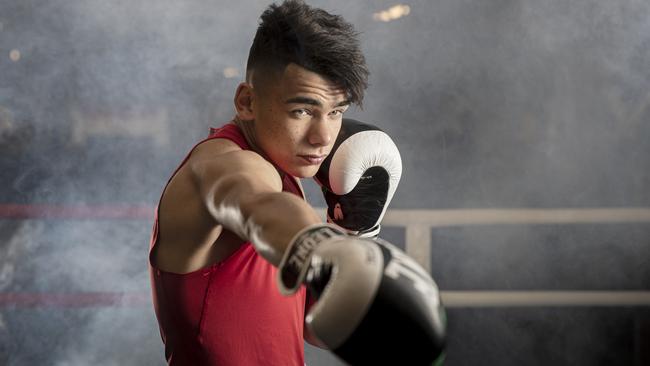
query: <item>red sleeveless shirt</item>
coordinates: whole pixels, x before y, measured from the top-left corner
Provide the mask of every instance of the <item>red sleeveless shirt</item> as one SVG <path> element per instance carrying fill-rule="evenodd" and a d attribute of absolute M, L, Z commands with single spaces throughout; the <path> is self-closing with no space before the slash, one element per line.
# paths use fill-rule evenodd
<path fill-rule="evenodd" d="M 206 268 L 185 274 L 177 274 L 158 269 L 150 262 L 150 271 L 154 306 L 165 348 L 165 356 L 169 365 L 299 365 L 304 366 L 304 354 L 303 331 L 306 293 L 304 286 L 293 296 L 283 297 L 276 286 L 276 269 L 256 252 L 250 242 L 245 242 L 229 257 Z M 231 123 L 217 129 L 211 129 L 209 137 L 196 145 L 211 139 L 224 138 L 231 140 L 245 150 L 251 150 L 238 127 Z M 304 198 L 296 180 L 284 173 L 283 191 L 290 192 Z M 150 252 L 156 244 L 158 233 L 157 211 L 150 246 Z M 184 165 L 190 154 L 188 154 L 174 174 Z"/>

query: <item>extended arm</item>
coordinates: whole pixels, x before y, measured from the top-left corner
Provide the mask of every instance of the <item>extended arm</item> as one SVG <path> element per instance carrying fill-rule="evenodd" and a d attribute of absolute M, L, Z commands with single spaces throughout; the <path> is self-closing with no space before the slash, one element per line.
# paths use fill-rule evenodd
<path fill-rule="evenodd" d="M 254 152 L 237 150 L 216 156 L 198 157 L 191 162 L 191 168 L 199 192 L 208 210 L 216 222 L 245 239 L 250 240 L 260 254 L 274 266 L 278 266 L 286 248 L 295 234 L 308 225 L 321 222 L 318 215 L 310 205 L 296 195 L 282 191 L 282 181 L 278 172 L 273 165 Z"/>

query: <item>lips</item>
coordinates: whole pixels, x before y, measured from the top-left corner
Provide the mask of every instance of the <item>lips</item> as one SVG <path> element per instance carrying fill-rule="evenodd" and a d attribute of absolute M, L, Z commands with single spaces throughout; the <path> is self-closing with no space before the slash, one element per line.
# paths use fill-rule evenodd
<path fill-rule="evenodd" d="M 322 161 L 328 156 L 326 155 L 321 155 L 310 154 L 306 155 L 297 155 L 311 165 L 316 165 L 322 163 Z"/>

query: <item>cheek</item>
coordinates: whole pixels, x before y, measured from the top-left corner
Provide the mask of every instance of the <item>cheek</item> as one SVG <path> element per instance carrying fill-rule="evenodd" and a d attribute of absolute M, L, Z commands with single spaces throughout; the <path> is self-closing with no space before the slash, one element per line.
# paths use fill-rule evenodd
<path fill-rule="evenodd" d="M 289 119 L 285 119 L 276 121 L 276 127 L 274 133 L 279 141 L 283 141 L 287 146 L 283 147 L 294 147 L 300 143 L 304 136 L 304 132 L 298 122 Z"/>
<path fill-rule="evenodd" d="M 278 118 L 276 117 L 263 125 L 259 135 L 263 136 L 261 141 L 268 153 L 269 152 L 276 157 L 283 156 L 292 156 L 297 151 L 305 133 L 299 124 L 289 119 Z"/>
<path fill-rule="evenodd" d="M 291 124 L 291 123 L 287 125 L 288 129 L 287 131 L 287 135 L 291 141 L 292 144 L 297 145 L 304 139 L 305 132 L 301 127 L 299 124 Z"/>
<path fill-rule="evenodd" d="M 333 126 L 332 130 L 331 131 L 332 141 L 333 139 L 332 143 L 333 145 L 336 138 L 337 138 L 342 126 L 342 120 L 340 120 L 336 123 L 332 124 Z"/>

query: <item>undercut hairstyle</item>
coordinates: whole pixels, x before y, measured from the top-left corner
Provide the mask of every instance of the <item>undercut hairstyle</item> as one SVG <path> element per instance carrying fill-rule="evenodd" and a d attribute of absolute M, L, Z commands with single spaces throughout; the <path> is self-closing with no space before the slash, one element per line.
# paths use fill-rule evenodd
<path fill-rule="evenodd" d="M 300 0 L 287 0 L 280 5 L 272 4 L 263 13 L 254 40 L 250 49 L 247 65 L 247 80 L 264 89 L 264 84 L 276 80 L 272 78 L 283 72 L 288 64 L 293 63 L 318 74 L 345 90 L 350 103 L 361 105 L 368 85 L 368 71 L 363 53 L 361 51 L 357 33 L 352 25 L 339 16 L 330 14 L 324 10 L 310 7 Z"/>

